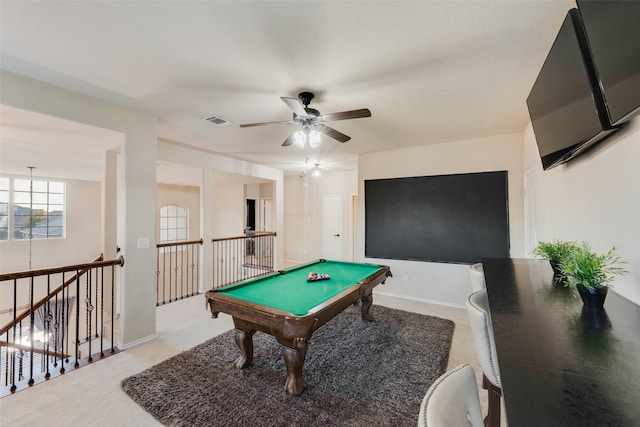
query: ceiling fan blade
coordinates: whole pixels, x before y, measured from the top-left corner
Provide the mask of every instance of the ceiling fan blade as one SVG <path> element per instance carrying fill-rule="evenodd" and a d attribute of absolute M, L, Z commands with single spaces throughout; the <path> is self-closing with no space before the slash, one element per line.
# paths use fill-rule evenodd
<path fill-rule="evenodd" d="M 294 137 L 292 133 L 282 144 L 282 146 L 288 146 L 292 145 L 294 141 Z"/>
<path fill-rule="evenodd" d="M 321 117 L 322 120 L 327 121 L 332 121 L 358 118 L 371 117 L 371 113 L 369 109 L 360 109 L 356 110 L 324 114 Z"/>
<path fill-rule="evenodd" d="M 314 128 L 318 131 L 326 135 L 343 143 L 348 141 L 352 138 L 334 129 L 324 125 L 319 124 Z"/>
<path fill-rule="evenodd" d="M 248 124 L 240 124 L 239 126 L 242 128 L 259 126 L 277 124 L 290 124 L 293 122 L 289 121 L 273 121 L 271 122 L 252 123 Z"/>
<path fill-rule="evenodd" d="M 286 97 L 281 97 L 281 98 L 287 105 L 297 116 L 306 117 L 308 116 L 307 112 L 306 112 L 304 107 L 300 100 L 298 98 Z"/>

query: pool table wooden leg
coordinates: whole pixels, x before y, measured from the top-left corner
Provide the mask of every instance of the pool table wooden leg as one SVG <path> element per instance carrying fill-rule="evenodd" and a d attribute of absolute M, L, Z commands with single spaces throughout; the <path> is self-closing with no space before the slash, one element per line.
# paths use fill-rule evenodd
<path fill-rule="evenodd" d="M 373 301 L 373 297 L 372 294 L 368 294 L 361 297 L 361 316 L 362 320 L 370 321 L 370 322 L 374 320 L 372 316 L 369 312 L 369 310 L 371 306 Z"/>
<path fill-rule="evenodd" d="M 296 348 L 292 348 L 287 346 L 282 346 L 282 352 L 287 370 L 287 377 L 285 385 L 285 391 L 291 395 L 298 396 L 302 394 L 306 386 L 302 373 L 303 366 L 308 347 L 308 341 L 303 338 L 297 338 L 294 343 Z"/>
<path fill-rule="evenodd" d="M 253 354 L 253 343 L 252 338 L 256 330 L 251 330 L 248 332 L 238 329 L 236 329 L 235 336 L 235 340 L 240 350 L 241 354 L 235 362 L 234 365 L 237 369 L 243 369 L 248 367 L 252 364 Z"/>

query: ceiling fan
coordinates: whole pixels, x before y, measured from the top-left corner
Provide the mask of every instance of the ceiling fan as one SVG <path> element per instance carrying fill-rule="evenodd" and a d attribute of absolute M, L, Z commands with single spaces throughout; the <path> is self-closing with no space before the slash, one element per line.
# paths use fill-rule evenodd
<path fill-rule="evenodd" d="M 320 135 L 324 134 L 343 143 L 351 139 L 350 137 L 328 126 L 324 125 L 324 122 L 359 118 L 370 117 L 371 113 L 369 109 L 360 109 L 334 113 L 322 114 L 316 109 L 307 107 L 315 95 L 310 92 L 301 92 L 297 98 L 287 97 L 280 97 L 293 112 L 293 119 L 286 121 L 279 121 L 245 124 L 239 126 L 243 128 L 275 124 L 295 124 L 300 126 L 301 128 L 288 137 L 281 146 L 288 146 L 294 144 L 303 148 L 307 140 L 312 148 L 320 144 Z"/>

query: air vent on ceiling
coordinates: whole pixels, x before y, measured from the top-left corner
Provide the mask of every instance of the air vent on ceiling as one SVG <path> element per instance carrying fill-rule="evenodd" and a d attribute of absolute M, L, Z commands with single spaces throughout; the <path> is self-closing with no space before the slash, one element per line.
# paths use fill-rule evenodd
<path fill-rule="evenodd" d="M 206 117 L 202 119 L 208 122 L 209 122 L 218 126 L 224 126 L 232 124 L 232 122 L 218 116 L 209 116 L 211 117 Z"/>

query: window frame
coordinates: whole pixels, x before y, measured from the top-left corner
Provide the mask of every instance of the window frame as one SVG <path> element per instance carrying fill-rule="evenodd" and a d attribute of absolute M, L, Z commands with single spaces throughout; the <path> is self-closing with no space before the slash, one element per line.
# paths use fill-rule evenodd
<path fill-rule="evenodd" d="M 2 218 L 6 218 L 6 227 L 0 227 L 0 242 L 15 242 L 33 240 L 43 240 L 66 239 L 67 227 L 66 223 L 67 215 L 66 190 L 66 182 L 60 179 L 34 178 L 19 176 L 10 176 L 2 175 L 0 185 L 0 204 L 6 204 L 7 208 L 6 216 L 0 210 L 0 226 L 2 222 Z M 17 225 L 16 221 L 19 217 L 32 222 L 36 210 L 43 211 L 43 218 L 35 224 L 31 223 L 31 227 Z M 44 228 L 45 234 L 36 234 L 32 231 L 36 228 Z M 28 214 L 17 214 L 16 211 L 19 207 Z M 17 237 L 17 233 L 22 233 L 23 237 Z M 8 183 L 8 188 L 5 188 L 4 183 Z M 54 234 L 53 229 L 60 229 Z M 6 237 L 2 234 L 6 229 Z"/>
<path fill-rule="evenodd" d="M 177 243 L 189 241 L 189 209 L 183 206 L 172 204 L 168 204 L 160 207 L 159 214 L 158 230 L 159 234 L 158 239 L 158 243 Z M 183 246 L 171 246 L 161 248 L 161 253 L 183 251 Z M 175 231 L 174 236 L 169 236 L 171 231 Z M 165 239 L 162 235 L 166 232 Z M 173 240 L 168 237 L 175 237 Z M 173 215 L 171 211 L 174 211 Z"/>

